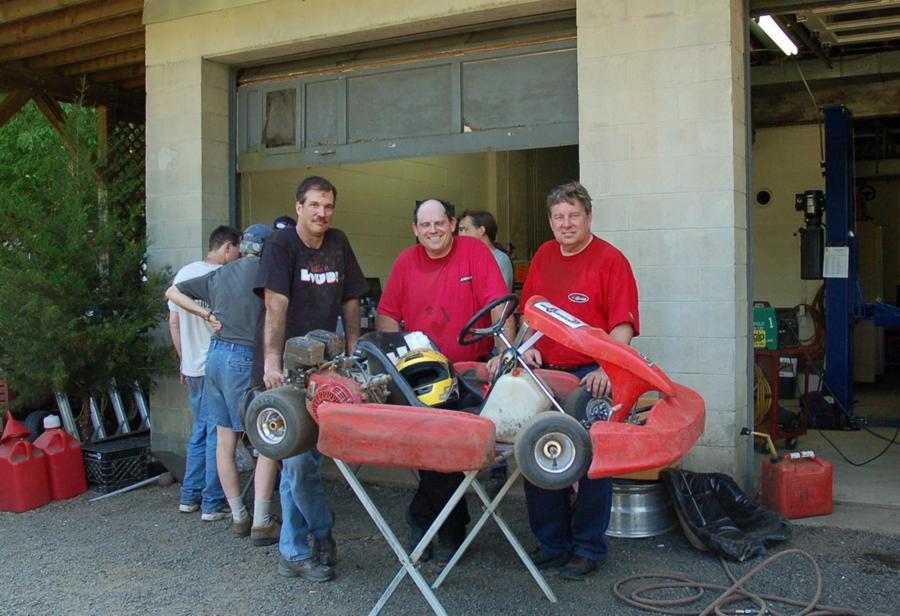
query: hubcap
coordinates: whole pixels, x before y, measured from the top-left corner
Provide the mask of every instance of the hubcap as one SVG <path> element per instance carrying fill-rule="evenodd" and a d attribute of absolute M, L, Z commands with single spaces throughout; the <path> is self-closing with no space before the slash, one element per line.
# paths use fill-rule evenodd
<path fill-rule="evenodd" d="M 551 432 L 540 437 L 535 444 L 534 451 L 535 462 L 544 471 L 548 473 L 559 474 L 571 468 L 575 459 L 575 443 L 567 434 L 556 432 Z"/>
<path fill-rule="evenodd" d="M 277 445 L 284 439 L 286 430 L 284 417 L 276 408 L 268 407 L 261 411 L 257 417 L 256 426 L 257 432 L 264 442 L 270 445 Z"/>

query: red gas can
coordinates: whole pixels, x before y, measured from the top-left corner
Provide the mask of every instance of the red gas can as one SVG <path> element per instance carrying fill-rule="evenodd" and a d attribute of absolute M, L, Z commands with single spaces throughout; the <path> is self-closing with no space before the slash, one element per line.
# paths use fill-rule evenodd
<path fill-rule="evenodd" d="M 791 519 L 821 515 L 827 515 L 832 512 L 833 480 L 832 464 L 828 461 L 815 457 L 806 457 L 797 459 L 764 460 L 762 468 L 762 504 Z"/>
<path fill-rule="evenodd" d="M 0 511 L 21 512 L 40 507 L 50 502 L 50 494 L 47 470 L 47 460 L 43 453 L 27 440 L 15 439 L 6 439 L 0 445 Z"/>
<path fill-rule="evenodd" d="M 87 487 L 82 449 L 76 439 L 60 428 L 60 422 L 57 416 L 53 415 L 45 418 L 44 423 L 45 430 L 34 443 L 35 447 L 43 452 L 46 456 L 49 479 L 50 493 L 52 500 L 61 500 L 76 496 L 86 491 Z"/>

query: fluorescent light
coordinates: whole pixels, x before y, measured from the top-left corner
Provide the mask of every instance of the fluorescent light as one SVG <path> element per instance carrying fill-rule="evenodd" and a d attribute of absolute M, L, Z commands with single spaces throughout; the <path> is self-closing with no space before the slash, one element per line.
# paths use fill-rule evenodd
<path fill-rule="evenodd" d="M 773 42 L 782 50 L 784 54 L 789 56 L 798 54 L 798 48 L 777 23 L 770 15 L 763 15 L 758 18 L 757 23 Z"/>

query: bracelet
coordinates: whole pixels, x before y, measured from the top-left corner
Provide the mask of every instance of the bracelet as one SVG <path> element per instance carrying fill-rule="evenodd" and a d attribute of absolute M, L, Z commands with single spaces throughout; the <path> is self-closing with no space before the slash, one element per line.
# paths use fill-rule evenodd
<path fill-rule="evenodd" d="M 205 321 L 209 322 L 211 317 L 213 316 L 213 312 L 211 311 L 209 311 L 204 318 Z"/>

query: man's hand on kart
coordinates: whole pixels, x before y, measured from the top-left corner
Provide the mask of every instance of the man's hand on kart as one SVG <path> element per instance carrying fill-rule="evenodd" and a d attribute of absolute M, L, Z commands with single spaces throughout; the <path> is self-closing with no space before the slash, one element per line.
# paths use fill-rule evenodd
<path fill-rule="evenodd" d="M 522 355 L 523 360 L 530 366 L 535 368 L 540 367 L 542 360 L 540 352 L 535 349 L 530 349 Z M 492 381 L 495 378 L 500 366 L 501 356 L 499 355 L 491 358 L 487 363 L 487 368 L 489 376 Z"/>
<path fill-rule="evenodd" d="M 281 369 L 278 369 L 266 367 L 263 379 L 266 389 L 271 389 L 282 386 L 285 384 L 283 375 Z"/>
<path fill-rule="evenodd" d="M 595 398 L 600 398 L 611 394 L 611 384 L 608 376 L 601 366 L 587 374 L 581 379 L 580 384 Z"/>

